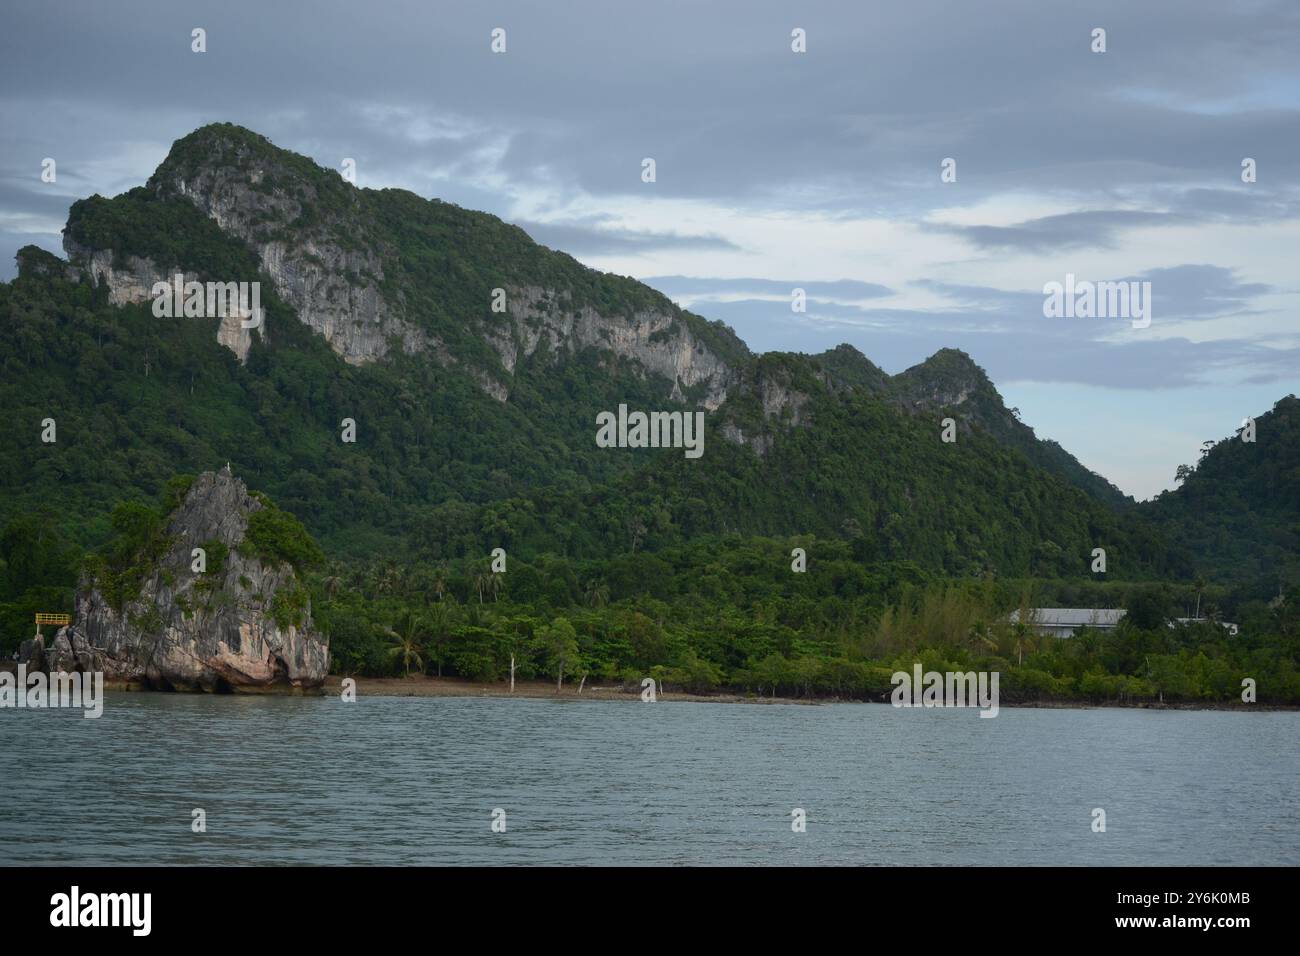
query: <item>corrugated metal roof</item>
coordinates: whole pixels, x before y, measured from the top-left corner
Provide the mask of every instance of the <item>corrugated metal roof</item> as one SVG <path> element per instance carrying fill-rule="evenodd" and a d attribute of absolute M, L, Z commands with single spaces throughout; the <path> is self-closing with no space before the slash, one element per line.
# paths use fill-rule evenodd
<path fill-rule="evenodd" d="M 1044 626 L 1116 626 L 1118 622 L 1127 612 L 1123 609 L 1059 608 L 1029 608 L 1030 619 L 1033 623 Z M 1012 612 L 1010 619 L 1014 622 L 1019 621 L 1019 610 Z"/>

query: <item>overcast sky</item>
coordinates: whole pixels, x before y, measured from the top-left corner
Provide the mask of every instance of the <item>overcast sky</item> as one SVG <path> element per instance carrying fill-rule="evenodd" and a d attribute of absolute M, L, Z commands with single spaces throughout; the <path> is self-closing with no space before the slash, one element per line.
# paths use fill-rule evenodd
<path fill-rule="evenodd" d="M 46 1 L 6 7 L 0 32 L 0 279 L 13 277 L 13 251 L 30 241 L 56 252 L 69 203 L 93 192 L 110 196 L 144 182 L 176 138 L 209 121 L 235 121 L 333 168 L 354 157 L 359 186 L 398 186 L 499 215 L 592 266 L 644 279 L 693 311 L 729 322 L 754 350 L 818 351 L 848 341 L 893 374 L 948 345 L 970 352 L 1027 422 L 1138 498 L 1171 486 L 1175 467 L 1300 385 L 1300 4 L 1244 0 L 841 2 L 540 0 L 481 2 Z M 1043 285 L 1066 278 L 1151 282 L 1152 324 L 1140 330 L 1121 318 L 1044 318 Z M 807 312 L 791 312 L 790 289 L 807 290 Z M 43 158 L 57 160 L 57 183 L 41 183 Z M 191 52 L 193 28 L 207 30 L 207 53 Z M 956 159 L 956 182 L 940 182 L 943 159 Z M 1242 183 L 1242 159 L 1255 159 L 1257 182 Z M 806 30 L 807 53 L 791 51 L 793 29 Z M 495 27 L 506 30 L 506 53 L 489 49 Z M 644 158 L 656 160 L 656 182 L 641 181 Z M 1096 27 L 1106 29 L 1106 53 L 1091 51 Z"/>

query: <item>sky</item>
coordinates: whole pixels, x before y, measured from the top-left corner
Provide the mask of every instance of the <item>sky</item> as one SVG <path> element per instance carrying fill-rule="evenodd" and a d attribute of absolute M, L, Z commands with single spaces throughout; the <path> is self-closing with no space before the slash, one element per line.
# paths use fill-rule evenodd
<path fill-rule="evenodd" d="M 905 2 L 722 0 L 460 2 L 47 0 L 7 7 L 0 32 L 0 281 L 14 276 L 13 252 L 31 242 L 58 253 L 69 204 L 84 195 L 113 195 L 144 183 L 177 138 L 210 121 L 237 122 L 332 169 L 353 158 L 359 187 L 400 187 L 498 215 L 593 267 L 642 279 L 692 311 L 730 324 L 752 349 L 818 352 L 846 341 L 893 374 L 948 346 L 969 352 L 1027 423 L 1138 499 L 1172 487 L 1175 468 L 1300 386 L 1300 4 L 1244 0 Z M 1151 322 L 1044 315 L 1045 285 L 1075 280 L 1149 283 Z M 193 29 L 206 30 L 206 52 L 193 52 Z M 44 159 L 55 159 L 56 181 L 41 181 Z M 792 310 L 793 289 L 805 290 L 806 311 Z M 505 52 L 491 49 L 496 28 L 505 31 Z M 1254 160 L 1254 182 L 1243 182 L 1243 160 Z M 795 52 L 792 31 L 803 30 L 805 52 Z M 654 182 L 643 179 L 644 159 L 654 159 Z"/>

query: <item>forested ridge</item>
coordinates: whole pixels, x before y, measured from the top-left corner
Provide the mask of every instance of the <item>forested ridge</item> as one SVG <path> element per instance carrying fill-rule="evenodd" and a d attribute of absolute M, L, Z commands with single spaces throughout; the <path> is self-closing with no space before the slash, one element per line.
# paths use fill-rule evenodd
<path fill-rule="evenodd" d="M 145 513 L 161 523 L 175 479 L 225 465 L 298 521 L 322 551 L 304 570 L 338 670 L 350 673 L 436 672 L 496 680 L 513 653 L 526 677 L 558 669 L 618 681 L 653 672 L 672 686 L 872 697 L 900 661 L 1002 669 L 1009 698 L 1230 700 L 1248 675 L 1276 700 L 1296 700 L 1300 402 L 1291 396 L 1258 417 L 1255 443 L 1228 438 L 1209 450 L 1176 491 L 1139 505 L 1019 421 L 969 356 L 949 349 L 894 377 L 847 345 L 820 355 L 750 353 L 728 328 L 682 311 L 634 280 L 595 273 L 495 218 L 394 190 L 355 190 L 334 174 L 233 127 L 180 140 L 159 173 L 193 177 L 207 164 L 267 159 L 280 176 L 257 180 L 268 196 L 296 195 L 297 219 L 263 224 L 281 242 L 306 229 L 385 251 L 384 293 L 446 346 L 451 364 L 396 350 L 380 363 L 347 364 L 281 300 L 251 249 L 185 200 L 148 187 L 75 205 L 66 231 L 71 244 L 225 280 L 261 281 L 266 335 L 254 338 L 245 363 L 216 341 L 217 319 L 155 319 L 147 302 L 117 306 L 85 270 L 31 246 L 20 252 L 20 277 L 0 287 L 0 394 L 10 425 L 0 435 L 0 651 L 12 651 L 36 610 L 70 610 L 79 574 L 111 557 L 124 572 L 144 545 L 131 537 Z M 615 317 L 666 309 L 727 367 L 727 398 L 707 413 L 704 457 L 687 460 L 678 449 L 598 449 L 595 414 L 617 408 L 694 410 L 699 396 L 602 347 L 537 351 L 511 369 L 508 401 L 485 395 L 481 374 L 505 374 L 480 329 L 493 319 L 481 290 L 499 283 L 561 289 L 569 302 Z M 1033 605 L 1129 607 L 1129 622 L 1114 633 L 1065 642 L 1040 640 L 1005 621 L 1011 608 Z M 1244 625 L 1236 640 L 1212 626 L 1168 629 L 1163 620 L 1197 607 Z M 491 549 L 507 551 L 507 573 L 487 570 Z M 340 441 L 342 419 L 356 421 L 356 443 Z M 807 572 L 791 570 L 793 549 L 807 552 Z M 1090 570 L 1097 547 L 1106 549 L 1106 573 Z M 940 439 L 946 417 L 957 422 L 956 442 Z M 51 418 L 58 440 L 40 439 Z"/>

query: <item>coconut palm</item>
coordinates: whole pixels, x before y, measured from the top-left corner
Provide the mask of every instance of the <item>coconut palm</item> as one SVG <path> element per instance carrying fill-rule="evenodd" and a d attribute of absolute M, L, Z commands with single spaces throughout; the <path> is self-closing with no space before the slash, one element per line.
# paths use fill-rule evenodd
<path fill-rule="evenodd" d="M 1021 666 L 1023 662 L 1023 654 L 1027 650 L 1032 654 L 1037 652 L 1039 645 L 1039 636 L 1030 628 L 1022 624 L 1016 624 L 1014 628 L 1015 639 L 1013 649 L 1017 655 L 1017 666 Z"/>
<path fill-rule="evenodd" d="M 389 639 L 388 656 L 392 659 L 400 661 L 404 669 L 404 676 L 409 677 L 413 666 L 423 670 L 424 664 L 419 643 L 408 637 L 404 637 L 390 628 L 381 628 L 382 633 Z"/>
<path fill-rule="evenodd" d="M 474 573 L 473 582 L 480 604 L 482 604 L 484 592 L 495 594 L 500 588 L 500 582 L 493 580 L 499 576 L 493 573 L 489 567 L 481 567 Z"/>
<path fill-rule="evenodd" d="M 452 605 L 440 603 L 431 607 L 426 618 L 425 645 L 427 653 L 436 667 L 437 676 L 441 677 L 443 661 L 446 649 L 451 640 L 454 617 Z"/>
<path fill-rule="evenodd" d="M 381 628 L 381 632 L 388 640 L 390 645 L 388 653 L 390 658 L 401 661 L 407 677 L 410 677 L 412 665 L 422 671 L 424 670 L 423 644 L 427 629 L 423 620 L 409 610 L 404 613 L 396 628 L 388 627 Z"/>

